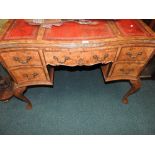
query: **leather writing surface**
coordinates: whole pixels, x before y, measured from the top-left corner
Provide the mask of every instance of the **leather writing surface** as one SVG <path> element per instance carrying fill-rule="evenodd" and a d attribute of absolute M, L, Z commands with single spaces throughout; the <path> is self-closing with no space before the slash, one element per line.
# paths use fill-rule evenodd
<path fill-rule="evenodd" d="M 98 23 L 93 25 L 85 24 L 81 24 L 74 22 L 69 21 L 64 23 L 60 26 L 54 26 L 51 28 L 46 28 L 43 34 L 40 38 L 42 40 L 77 40 L 82 39 L 80 40 L 94 39 L 98 39 L 103 38 L 101 39 L 112 38 L 118 38 L 117 34 L 110 25 L 109 26 L 108 20 L 92 20 Z M 22 40 L 27 39 L 32 40 L 36 40 L 38 35 L 39 35 L 38 31 L 40 26 L 38 25 L 32 25 L 28 24 L 25 20 L 21 19 L 16 19 L 18 20 L 13 20 L 8 29 L 6 29 L 4 34 L 0 36 L 0 40 Z M 117 30 L 121 33 L 122 37 L 133 37 L 137 36 L 142 37 L 150 37 L 152 36 L 138 20 L 134 20 L 130 19 L 126 20 L 122 19 L 124 20 L 112 20 L 114 25 L 115 25 L 115 30 L 117 27 Z"/>
<path fill-rule="evenodd" d="M 20 19 L 18 20 L 14 20 L 10 26 L 8 30 L 4 36 L 4 40 L 9 40 L 24 39 L 35 39 L 37 38 L 37 34 L 39 29 L 39 26 L 35 25 L 30 25 L 24 20 Z"/>
<path fill-rule="evenodd" d="M 112 31 L 105 20 L 99 20 L 98 19 L 97 24 L 93 25 L 81 25 L 77 23 L 73 22 L 68 22 L 63 24 L 62 26 L 58 27 L 54 26 L 50 29 L 46 29 L 43 40 L 61 39 L 68 39 L 72 40 L 77 39 L 88 39 L 105 38 L 109 38 L 114 37 L 114 35 Z"/>
<path fill-rule="evenodd" d="M 140 26 L 140 24 L 137 20 L 133 20 L 129 19 L 130 20 L 126 20 L 122 19 L 124 20 L 116 20 L 115 23 L 118 28 L 123 35 L 128 36 L 150 36 L 150 33 L 147 32 L 141 24 Z"/>

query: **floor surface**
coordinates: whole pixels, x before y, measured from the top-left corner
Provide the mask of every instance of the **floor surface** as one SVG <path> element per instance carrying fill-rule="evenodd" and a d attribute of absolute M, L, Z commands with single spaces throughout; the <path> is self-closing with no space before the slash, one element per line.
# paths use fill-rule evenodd
<path fill-rule="evenodd" d="M 58 135 L 88 135 L 123 134 L 135 135 L 136 134 L 155 134 L 155 81 L 149 80 L 142 80 L 142 88 L 136 93 L 129 97 L 129 104 L 127 105 L 121 103 L 121 98 L 130 87 L 129 83 L 125 81 L 123 82 L 114 82 L 105 84 L 99 68 L 95 68 L 87 70 L 76 70 L 72 71 L 64 69 L 65 70 L 57 70 L 55 73 L 54 87 L 35 87 L 29 88 L 25 94 L 33 103 L 33 110 L 25 110 L 25 103 L 19 100 L 14 97 L 7 103 L 0 102 L 0 134 L 3 135 L 17 134 L 21 135 L 34 134 L 32 135 L 40 134 L 47 135 L 45 134 Z"/>

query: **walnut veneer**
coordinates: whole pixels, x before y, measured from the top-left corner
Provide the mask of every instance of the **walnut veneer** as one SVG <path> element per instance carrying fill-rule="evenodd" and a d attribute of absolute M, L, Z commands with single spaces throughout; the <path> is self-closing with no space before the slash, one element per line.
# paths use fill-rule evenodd
<path fill-rule="evenodd" d="M 12 91 L 14 95 L 28 103 L 28 108 L 32 107 L 31 103 L 23 94 L 27 86 L 36 85 L 52 85 L 53 83 L 54 66 L 64 65 L 67 66 L 89 66 L 97 64 L 101 64 L 101 68 L 105 81 L 122 80 L 129 80 L 131 84 L 131 88 L 123 98 L 123 102 L 127 104 L 128 100 L 127 97 L 139 89 L 141 85 L 140 82 L 140 73 L 154 54 L 155 48 L 155 33 L 140 20 L 98 20 L 99 24 L 97 25 L 81 25 L 72 22 L 64 23 L 64 25 L 50 29 L 46 29 L 42 27 L 29 25 L 23 20 L 10 20 L 6 25 L 0 36 L 0 59 L 1 63 L 6 69 L 12 78 L 14 83 L 14 87 Z M 52 65 L 51 71 L 47 71 L 47 65 Z M 4 95 L 0 92 L 3 97 L 4 100 Z"/>

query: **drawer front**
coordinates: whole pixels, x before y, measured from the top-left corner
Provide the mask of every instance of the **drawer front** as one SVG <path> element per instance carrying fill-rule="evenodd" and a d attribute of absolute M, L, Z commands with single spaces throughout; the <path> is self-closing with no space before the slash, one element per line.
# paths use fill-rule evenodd
<path fill-rule="evenodd" d="M 129 76 L 134 77 L 138 76 L 138 75 L 142 69 L 144 65 L 143 63 L 138 63 L 122 62 L 123 63 L 120 62 L 113 65 L 115 66 L 113 67 L 111 76 L 115 77 L 116 76 L 124 76 L 128 77 Z"/>
<path fill-rule="evenodd" d="M 36 83 L 40 81 L 41 82 L 47 81 L 46 76 L 44 72 L 43 68 L 39 67 L 32 67 L 34 68 L 26 67 L 22 67 L 22 68 L 11 70 L 11 72 L 13 76 L 19 85 L 21 83 L 27 83 L 25 82 L 32 83 L 36 82 Z"/>
<path fill-rule="evenodd" d="M 101 63 L 106 63 L 114 61 L 114 59 L 116 55 L 117 49 L 104 49 L 106 50 L 101 50 L 87 51 L 83 52 L 85 51 L 79 52 L 81 51 L 73 51 L 67 52 L 69 51 L 61 52 L 54 52 L 46 51 L 44 52 L 46 63 L 49 64 L 54 65 L 52 66 L 59 65 L 75 66 L 78 65 L 80 66 L 85 65 L 91 65 Z"/>
<path fill-rule="evenodd" d="M 3 60 L 8 67 L 14 67 L 22 65 L 41 65 L 41 62 L 40 57 L 38 51 L 34 51 L 20 50 L 22 51 L 17 51 L 3 52 L 2 51 L 1 56 Z"/>
<path fill-rule="evenodd" d="M 154 50 L 154 48 L 150 47 L 123 47 L 120 52 L 118 59 L 120 61 L 146 61 L 150 56 Z"/>

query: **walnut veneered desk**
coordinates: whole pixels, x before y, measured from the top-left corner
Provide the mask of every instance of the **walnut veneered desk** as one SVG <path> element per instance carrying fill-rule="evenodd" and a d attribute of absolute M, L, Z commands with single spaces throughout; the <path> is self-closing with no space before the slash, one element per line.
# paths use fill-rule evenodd
<path fill-rule="evenodd" d="M 48 29 L 35 25 L 30 25 L 23 20 L 9 20 L 0 33 L 0 62 L 6 69 L 12 78 L 13 84 L 0 92 L 0 100 L 6 100 L 14 95 L 28 103 L 26 107 L 30 108 L 32 107 L 31 103 L 23 94 L 27 87 L 33 85 L 53 85 L 54 66 L 64 65 L 67 66 L 89 66 L 97 64 L 101 64 L 101 68 L 105 81 L 122 80 L 129 80 L 131 84 L 131 89 L 127 92 L 123 98 L 123 102 L 127 104 L 128 100 L 127 97 L 139 89 L 141 85 L 140 82 L 140 73 L 154 54 L 155 48 L 155 35 L 153 31 L 140 20 L 97 20 L 98 24 L 94 25 L 83 25 L 73 22 L 66 22 L 61 26 Z M 51 70 L 47 71 L 47 65 L 51 65 Z"/>

